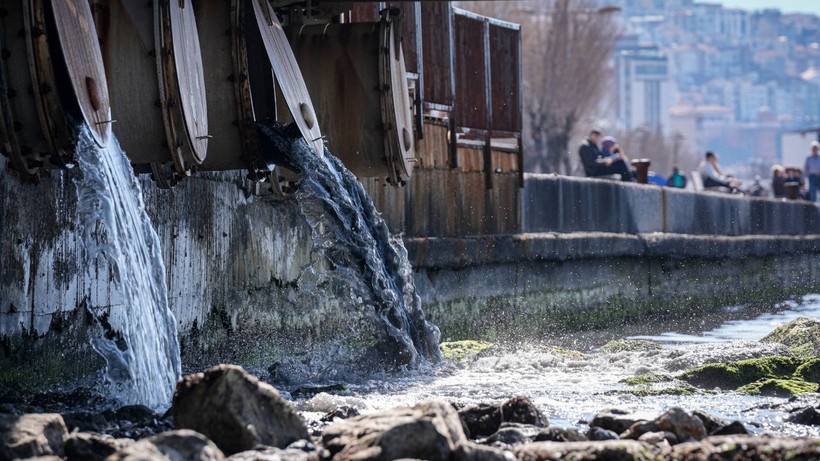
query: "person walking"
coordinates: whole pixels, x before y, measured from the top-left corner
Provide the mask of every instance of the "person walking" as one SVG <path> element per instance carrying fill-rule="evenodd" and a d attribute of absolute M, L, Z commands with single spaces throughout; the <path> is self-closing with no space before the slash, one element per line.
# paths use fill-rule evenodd
<path fill-rule="evenodd" d="M 817 201 L 818 189 L 820 186 L 820 142 L 814 141 L 810 144 L 811 148 L 811 154 L 806 158 L 804 170 L 804 176 L 808 184 L 808 200 L 813 202 Z"/>

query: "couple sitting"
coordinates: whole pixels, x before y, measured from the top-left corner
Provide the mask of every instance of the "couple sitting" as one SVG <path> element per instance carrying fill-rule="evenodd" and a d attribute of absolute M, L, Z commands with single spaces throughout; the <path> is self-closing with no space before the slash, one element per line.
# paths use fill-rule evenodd
<path fill-rule="evenodd" d="M 628 165 L 629 159 L 621 151 L 614 138 L 608 136 L 602 138 L 602 133 L 597 130 L 592 130 L 579 148 L 579 153 L 584 169 L 586 176 L 591 177 L 610 176 L 608 175 L 619 174 L 622 181 L 634 181 L 634 174 Z M 601 146 L 599 149 L 599 142 Z"/>

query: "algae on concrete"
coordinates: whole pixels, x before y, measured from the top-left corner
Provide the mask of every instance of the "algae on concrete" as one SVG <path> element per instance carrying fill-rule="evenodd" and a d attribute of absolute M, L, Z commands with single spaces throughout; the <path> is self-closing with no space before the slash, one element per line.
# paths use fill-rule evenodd
<path fill-rule="evenodd" d="M 472 340 L 461 340 L 463 341 L 444 342 L 440 344 L 441 351 L 446 360 L 461 361 L 467 358 L 474 356 L 480 352 L 492 346 L 492 343 Z"/>
<path fill-rule="evenodd" d="M 660 350 L 662 346 L 656 342 L 645 340 L 639 340 L 622 339 L 610 341 L 603 346 L 602 345 L 601 351 L 612 353 L 619 352 L 636 352 Z"/>
<path fill-rule="evenodd" d="M 702 387 L 719 387 L 725 389 L 735 389 L 739 392 L 752 395 L 785 396 L 808 392 L 816 392 L 819 385 L 815 382 L 806 381 L 806 377 L 813 379 L 817 377 L 820 362 L 817 358 L 806 360 L 780 356 L 773 356 L 726 363 L 709 364 L 683 373 L 680 378 L 691 384 Z"/>

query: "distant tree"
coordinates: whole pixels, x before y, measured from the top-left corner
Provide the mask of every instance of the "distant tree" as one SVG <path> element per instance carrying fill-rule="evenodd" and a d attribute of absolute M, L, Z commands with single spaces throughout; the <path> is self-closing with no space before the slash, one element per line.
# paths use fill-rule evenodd
<path fill-rule="evenodd" d="M 608 64 L 620 29 L 612 16 L 613 8 L 601 7 L 591 0 L 551 0 L 547 1 L 458 2 L 457 6 L 486 15 L 522 24 L 522 56 L 523 78 L 525 170 L 530 171 L 569 173 L 572 165 L 569 141 L 579 128 L 585 131 L 590 127 L 580 127 L 579 123 L 589 118 L 600 105 L 600 100 L 609 91 L 613 91 Z"/>

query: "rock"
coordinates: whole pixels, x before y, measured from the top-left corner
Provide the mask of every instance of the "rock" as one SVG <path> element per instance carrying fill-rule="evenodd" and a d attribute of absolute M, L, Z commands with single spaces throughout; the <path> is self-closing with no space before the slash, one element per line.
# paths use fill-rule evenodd
<path fill-rule="evenodd" d="M 355 416 L 359 416 L 360 414 L 359 410 L 354 407 L 347 405 L 342 405 L 324 415 L 319 421 L 326 422 L 332 422 L 336 419 L 347 419 Z"/>
<path fill-rule="evenodd" d="M 674 445 L 678 443 L 678 440 L 674 433 L 666 431 L 659 431 L 655 432 L 647 432 L 641 435 L 637 440 L 654 445 Z"/>
<path fill-rule="evenodd" d="M 467 442 L 458 414 L 453 407 L 446 403 L 438 401 L 421 402 L 412 408 L 400 408 L 373 414 L 364 415 L 336 422 L 326 427 L 322 436 L 322 441 L 334 460 L 344 460 L 355 459 L 359 461 L 376 460 L 391 460 L 403 458 L 414 458 L 432 461 L 449 459 L 457 449 Z"/>
<path fill-rule="evenodd" d="M 491 443 L 498 442 L 507 445 L 513 445 L 527 443 L 533 441 L 522 430 L 512 427 L 503 428 L 503 427 L 486 439 L 486 443 Z"/>
<path fill-rule="evenodd" d="M 622 436 L 622 438 L 637 439 L 642 435 L 647 432 L 667 431 L 675 434 L 678 440 L 682 442 L 692 440 L 701 440 L 706 437 L 706 429 L 703 423 L 698 417 L 690 415 L 678 407 L 671 408 L 654 420 L 646 423 L 633 425 Z"/>
<path fill-rule="evenodd" d="M 808 407 L 793 411 L 788 418 L 789 422 L 806 425 L 820 425 L 820 412 L 814 407 Z"/>
<path fill-rule="evenodd" d="M 678 461 L 726 461 L 745 460 L 766 461 L 795 460 L 807 460 L 820 459 L 820 439 L 814 438 L 764 437 L 757 437 L 745 435 L 736 435 L 732 436 L 711 436 L 699 442 L 682 443 L 674 446 L 666 458 Z"/>
<path fill-rule="evenodd" d="M 704 425 L 704 426 L 708 435 L 717 430 L 723 427 L 729 425 L 729 422 L 716 416 L 712 415 L 706 413 L 701 410 L 694 410 L 692 415 L 699 418 Z"/>
<path fill-rule="evenodd" d="M 538 427 L 548 427 L 548 419 L 525 397 L 517 396 L 499 405 L 482 404 L 461 409 L 458 413 L 467 434 L 470 438 L 486 437 L 492 435 L 500 428 L 502 422 L 514 422 L 531 425 Z"/>
<path fill-rule="evenodd" d="M 575 428 L 566 428 L 568 429 L 553 427 L 549 427 L 538 433 L 533 439 L 535 442 L 542 441 L 568 442 L 587 441 L 587 437 Z"/>
<path fill-rule="evenodd" d="M 61 414 L 69 431 L 78 430 L 84 432 L 91 432 L 106 433 L 110 425 L 109 421 L 103 414 L 86 411 L 79 411 Z"/>
<path fill-rule="evenodd" d="M 492 343 L 470 340 L 464 340 L 460 341 L 444 342 L 439 344 L 443 357 L 448 360 L 459 361 L 469 358 L 475 357 L 478 353 L 492 346 Z"/>
<path fill-rule="evenodd" d="M 599 427 L 620 434 L 624 432 L 633 425 L 639 422 L 645 422 L 646 419 L 624 410 L 618 409 L 610 409 L 598 413 L 589 424 L 594 427 Z"/>
<path fill-rule="evenodd" d="M 658 449 L 648 444 L 632 440 L 610 440 L 599 442 L 536 442 L 514 448 L 514 453 L 517 459 L 523 461 L 557 461 L 561 460 L 584 461 L 655 461 L 660 455 Z"/>
<path fill-rule="evenodd" d="M 184 377 L 178 382 L 171 410 L 176 428 L 196 430 L 208 437 L 228 455 L 252 449 L 259 444 L 283 449 L 293 441 L 310 438 L 304 421 L 294 412 L 289 403 L 280 397 L 276 389 L 246 373 L 241 367 L 230 365 L 219 365 L 204 372 Z"/>
<path fill-rule="evenodd" d="M 759 341 L 764 342 L 772 342 L 786 345 L 796 356 L 810 358 L 820 356 L 820 320 L 804 317 L 800 317 L 775 329 L 772 333 L 771 333 Z"/>
<path fill-rule="evenodd" d="M 11 459 L 50 455 L 62 456 L 64 452 L 63 447 L 63 441 L 68 432 L 60 414 L 26 414 L 21 416 L 11 415 L 0 415 L 0 459 Z"/>
<path fill-rule="evenodd" d="M 734 421 L 731 423 L 726 425 L 719 428 L 715 430 L 709 434 L 710 436 L 715 435 L 745 435 L 749 433 L 744 424 L 739 421 Z"/>
<path fill-rule="evenodd" d="M 616 432 L 599 427 L 591 426 L 585 436 L 591 441 L 616 440 L 620 438 Z"/>
<path fill-rule="evenodd" d="M 319 461 L 323 459 L 321 450 L 306 451 L 298 448 L 293 448 L 281 449 L 273 447 L 266 447 L 261 449 L 241 452 L 233 455 L 227 458 L 228 461 Z"/>
<path fill-rule="evenodd" d="M 757 395 L 775 397 L 787 397 L 803 393 L 812 393 L 818 391 L 818 385 L 797 379 L 765 378 L 737 388 L 737 392 L 753 395 Z"/>
<path fill-rule="evenodd" d="M 225 461 L 224 455 L 214 443 L 195 431 L 182 429 L 159 434 L 136 442 L 120 450 L 108 457 L 105 461 L 175 461 L 179 460 L 192 461 Z"/>
<path fill-rule="evenodd" d="M 789 378 L 803 362 L 789 357 L 775 356 L 743 360 L 727 363 L 712 363 L 683 373 L 680 378 L 693 385 L 708 388 L 735 389 L 741 386 L 755 382 L 765 378 Z"/>
<path fill-rule="evenodd" d="M 132 439 L 116 439 L 108 435 L 78 432 L 70 434 L 65 438 L 64 445 L 65 456 L 68 461 L 103 461 L 109 456 L 135 443 Z"/>
<path fill-rule="evenodd" d="M 456 449 L 454 456 L 454 461 L 517 461 L 511 452 L 493 447 L 479 445 L 472 442 L 466 442 Z"/>

